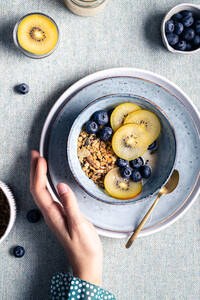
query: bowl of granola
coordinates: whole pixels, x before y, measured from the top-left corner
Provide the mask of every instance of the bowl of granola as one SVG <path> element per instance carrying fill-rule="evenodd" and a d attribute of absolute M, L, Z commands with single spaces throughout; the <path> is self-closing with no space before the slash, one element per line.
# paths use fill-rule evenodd
<path fill-rule="evenodd" d="M 174 129 L 167 115 L 157 106 L 151 101 L 139 96 L 127 94 L 117 94 L 104 96 L 93 101 L 85 108 L 81 112 L 75 120 L 71 128 L 67 143 L 67 156 L 70 168 L 74 178 L 79 185 L 91 196 L 96 199 L 111 204 L 123 204 L 143 200 L 155 194 L 166 182 L 173 170 L 176 157 L 176 138 Z"/>

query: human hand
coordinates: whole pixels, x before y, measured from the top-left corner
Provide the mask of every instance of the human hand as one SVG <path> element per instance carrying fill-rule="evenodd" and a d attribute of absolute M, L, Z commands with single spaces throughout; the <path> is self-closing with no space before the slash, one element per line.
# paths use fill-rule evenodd
<path fill-rule="evenodd" d="M 101 241 L 94 227 L 82 214 L 79 209 L 75 195 L 68 185 L 61 183 L 57 185 L 58 192 L 62 205 L 61 205 L 53 200 L 46 186 L 47 182 L 47 164 L 45 159 L 41 157 L 37 151 L 31 151 L 30 191 L 31 192 L 36 204 L 41 211 L 47 224 L 64 248 L 71 264 L 74 276 L 87 281 L 96 285 L 101 285 L 102 269 L 102 257 L 103 257 Z"/>

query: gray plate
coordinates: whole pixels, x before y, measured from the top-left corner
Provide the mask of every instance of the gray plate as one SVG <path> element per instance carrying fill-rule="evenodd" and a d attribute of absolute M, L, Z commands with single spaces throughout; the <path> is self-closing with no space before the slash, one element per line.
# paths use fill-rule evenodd
<path fill-rule="evenodd" d="M 199 186 L 199 171 L 200 167 L 199 163 L 200 143 L 199 139 L 200 125 L 198 114 L 186 96 L 175 86 L 161 77 L 141 70 L 127 69 L 114 69 L 93 74 L 81 80 L 64 93 L 52 109 L 48 117 L 43 130 L 40 147 L 41 153 L 48 159 L 49 173 L 48 177 L 49 181 L 49 188 L 54 198 L 57 199 L 55 188 L 58 182 L 68 182 L 75 191 L 78 198 L 80 207 L 84 215 L 94 224 L 101 229 L 100 233 L 113 237 L 125 237 L 132 231 L 152 204 L 154 197 L 145 201 L 126 205 L 112 205 L 104 203 L 94 199 L 86 194 L 74 181 L 68 166 L 66 156 L 66 142 L 68 134 L 73 122 L 80 111 L 92 100 L 105 95 L 121 93 L 129 93 L 144 97 L 152 101 L 162 109 L 169 117 L 175 129 L 177 138 L 177 158 L 175 168 L 179 169 L 180 177 L 180 181 L 179 185 L 173 194 L 164 196 L 158 204 L 151 217 L 140 235 L 146 235 L 155 232 L 164 228 L 173 222 L 189 207 L 197 193 Z"/>

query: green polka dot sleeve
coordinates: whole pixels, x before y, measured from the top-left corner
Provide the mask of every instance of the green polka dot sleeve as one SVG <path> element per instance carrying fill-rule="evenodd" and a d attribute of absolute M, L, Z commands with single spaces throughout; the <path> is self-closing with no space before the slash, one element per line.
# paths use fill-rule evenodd
<path fill-rule="evenodd" d="M 103 300 L 116 300 L 114 296 L 110 293 L 99 287 L 88 282 L 82 280 L 78 278 L 74 277 L 69 273 L 57 273 L 57 274 L 53 276 L 51 283 L 51 300 L 75 300 L 79 299 L 82 300 L 94 300 L 98 299 Z"/>

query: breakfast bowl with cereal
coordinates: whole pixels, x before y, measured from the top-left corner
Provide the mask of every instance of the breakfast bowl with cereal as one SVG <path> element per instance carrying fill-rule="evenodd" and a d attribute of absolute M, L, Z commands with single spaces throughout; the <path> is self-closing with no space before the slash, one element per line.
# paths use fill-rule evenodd
<path fill-rule="evenodd" d="M 173 169 L 176 157 L 176 138 L 174 129 L 168 117 L 159 107 L 149 100 L 135 95 L 125 94 L 118 94 L 101 97 L 93 101 L 89 105 L 84 108 L 75 120 L 71 128 L 67 143 L 67 155 L 70 168 L 74 178 L 79 185 L 92 197 L 110 204 L 123 204 L 143 200 L 153 195 L 165 184 Z"/>

